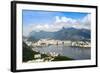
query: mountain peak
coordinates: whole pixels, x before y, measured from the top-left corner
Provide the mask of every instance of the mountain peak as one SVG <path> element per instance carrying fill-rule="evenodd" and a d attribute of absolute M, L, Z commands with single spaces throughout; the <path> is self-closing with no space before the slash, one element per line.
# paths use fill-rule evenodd
<path fill-rule="evenodd" d="M 30 35 L 31 39 L 33 36 L 33 39 L 37 39 L 37 40 L 41 39 L 52 38 L 50 39 L 64 40 L 68 40 L 66 39 L 73 40 L 78 40 L 90 39 L 91 37 L 90 38 L 91 31 L 86 29 L 82 30 L 84 29 L 77 29 L 73 27 L 69 28 L 62 27 L 62 29 L 58 31 L 54 32 L 50 32 L 44 31 L 34 32 L 34 30 L 32 34 L 31 32 Z M 85 39 L 83 39 L 83 38 L 84 38 Z"/>

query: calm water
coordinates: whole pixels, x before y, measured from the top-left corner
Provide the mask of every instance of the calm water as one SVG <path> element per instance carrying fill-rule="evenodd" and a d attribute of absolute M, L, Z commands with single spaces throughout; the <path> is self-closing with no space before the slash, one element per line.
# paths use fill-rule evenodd
<path fill-rule="evenodd" d="M 59 54 L 65 56 L 78 60 L 85 59 L 90 59 L 91 57 L 91 49 L 89 48 L 79 48 L 71 47 L 60 45 L 59 46 L 55 45 L 49 45 L 51 46 L 46 46 L 33 48 L 34 51 L 37 51 L 41 53 L 48 53 L 52 52 L 53 53 L 54 52 Z"/>

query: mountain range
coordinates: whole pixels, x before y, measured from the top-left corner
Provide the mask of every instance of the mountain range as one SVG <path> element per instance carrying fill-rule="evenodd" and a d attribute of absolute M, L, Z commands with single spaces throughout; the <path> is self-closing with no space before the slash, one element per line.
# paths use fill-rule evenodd
<path fill-rule="evenodd" d="M 78 29 L 71 27 L 73 28 L 64 28 L 64 26 L 61 30 L 53 32 L 41 31 L 38 32 L 34 31 L 30 32 L 29 37 L 28 35 L 28 40 L 31 41 L 36 41 L 42 39 L 51 38 L 49 39 L 62 40 L 89 40 L 91 37 L 91 31 L 88 29 Z"/>

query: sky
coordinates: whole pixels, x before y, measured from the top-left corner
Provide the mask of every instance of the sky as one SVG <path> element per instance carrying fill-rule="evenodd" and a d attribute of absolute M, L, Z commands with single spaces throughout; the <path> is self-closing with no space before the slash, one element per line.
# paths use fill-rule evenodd
<path fill-rule="evenodd" d="M 22 13 L 23 31 L 23 35 L 25 36 L 29 36 L 27 35 L 32 31 L 38 31 L 36 32 L 43 30 L 43 31 L 54 32 L 59 30 L 63 28 L 63 27 L 68 28 L 72 27 L 80 29 L 81 28 L 90 29 L 91 15 L 90 13 L 86 13 L 74 12 L 60 12 L 48 11 L 44 11 L 28 10 L 23 10 Z"/>

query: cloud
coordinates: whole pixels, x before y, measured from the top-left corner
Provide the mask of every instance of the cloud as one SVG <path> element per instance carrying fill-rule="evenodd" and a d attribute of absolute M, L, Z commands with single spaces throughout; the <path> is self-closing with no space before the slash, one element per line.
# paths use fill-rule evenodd
<path fill-rule="evenodd" d="M 77 20 L 71 18 L 63 17 L 65 16 L 61 17 L 57 16 L 54 18 L 56 18 L 55 22 L 57 23 L 62 22 L 71 23 L 75 23 Z"/>
<path fill-rule="evenodd" d="M 76 28 L 81 29 L 81 28 L 90 29 L 91 20 L 91 16 L 89 13 L 88 15 L 81 19 L 74 19 L 66 17 L 55 16 L 55 21 L 51 24 L 30 24 L 26 26 L 23 27 L 23 33 L 24 31 L 23 35 L 27 35 L 25 36 L 30 35 L 28 34 L 32 31 L 37 31 L 37 32 L 42 30 L 45 31 L 52 32 L 57 31 L 63 28 L 63 27 L 68 28 L 72 27 Z"/>
<path fill-rule="evenodd" d="M 88 14 L 88 15 L 84 17 L 82 23 L 83 21 L 84 25 L 90 25 L 91 23 L 91 14 Z"/>
<path fill-rule="evenodd" d="M 82 27 L 88 29 L 92 28 L 91 27 L 91 14 L 89 14 L 86 16 L 81 20 L 80 21 Z"/>
<path fill-rule="evenodd" d="M 55 17 L 55 22 L 61 22 L 60 17 L 58 16 Z"/>
<path fill-rule="evenodd" d="M 84 18 L 76 20 L 76 19 L 69 18 L 65 17 L 62 17 L 56 16 L 56 24 L 55 25 L 57 26 L 69 28 L 72 27 L 82 29 L 80 28 L 90 29 L 91 25 L 91 14 L 87 14 Z"/>

